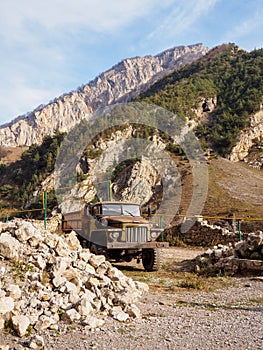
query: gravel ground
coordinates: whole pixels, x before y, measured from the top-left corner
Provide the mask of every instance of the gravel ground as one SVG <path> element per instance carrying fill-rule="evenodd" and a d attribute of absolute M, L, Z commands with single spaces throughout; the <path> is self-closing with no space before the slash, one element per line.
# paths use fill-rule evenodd
<path fill-rule="evenodd" d="M 144 296 L 138 304 L 142 314 L 142 318 L 123 323 L 108 318 L 102 328 L 91 331 L 80 325 L 61 325 L 60 333 L 53 331 L 45 331 L 42 335 L 45 342 L 45 349 L 52 350 L 83 350 L 89 349 L 112 350 L 116 349 L 120 350 L 139 349 L 143 350 L 162 349 L 218 350 L 230 349 L 235 350 L 263 350 L 263 277 L 229 277 L 222 280 L 222 285 L 217 286 L 211 291 L 205 291 L 197 289 L 184 289 L 167 292 L 164 288 L 150 288 L 151 292 Z M 0 344 L 10 345 L 9 349 L 21 349 L 26 347 L 27 339 L 19 339 L 3 333 Z"/>
<path fill-rule="evenodd" d="M 69 334 L 58 336 L 49 333 L 46 339 L 47 349 L 112 349 L 181 349 L 198 349 L 209 350 L 214 349 L 263 350 L 263 281 L 246 278 L 234 278 L 232 287 L 211 293 L 198 292 L 181 294 L 170 294 L 156 293 L 147 295 L 139 304 L 142 314 L 142 318 L 128 323 L 122 323 L 110 320 L 100 330 L 92 332 L 81 329 L 72 330 Z"/>

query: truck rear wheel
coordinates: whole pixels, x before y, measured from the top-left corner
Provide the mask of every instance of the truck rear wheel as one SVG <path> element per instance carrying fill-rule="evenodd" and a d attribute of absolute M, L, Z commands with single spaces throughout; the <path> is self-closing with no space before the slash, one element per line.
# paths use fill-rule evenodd
<path fill-rule="evenodd" d="M 143 249 L 142 254 L 142 262 L 145 270 L 148 271 L 156 271 L 160 269 L 162 264 L 162 250 L 159 248 L 155 248 L 153 249 Z"/>

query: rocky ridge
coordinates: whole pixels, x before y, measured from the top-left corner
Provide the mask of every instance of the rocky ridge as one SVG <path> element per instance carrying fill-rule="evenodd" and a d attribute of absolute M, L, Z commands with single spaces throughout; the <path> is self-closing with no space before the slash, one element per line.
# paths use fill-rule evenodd
<path fill-rule="evenodd" d="M 73 128 L 79 121 L 90 116 L 92 112 L 98 109 L 117 102 L 126 102 L 131 98 L 144 91 L 152 84 L 166 74 L 180 67 L 197 59 L 207 53 L 208 49 L 201 44 L 177 47 L 165 51 L 155 56 L 136 57 L 124 60 L 100 75 L 92 81 L 75 91 L 65 94 L 44 106 L 42 105 L 33 111 L 17 118 L 11 122 L 0 127 L 0 145 L 5 146 L 28 146 L 34 143 L 40 144 L 45 135 L 51 135 L 57 130 L 63 132 L 67 132 Z"/>
<path fill-rule="evenodd" d="M 263 160 L 259 161 L 251 161 L 249 155 L 251 150 L 253 146 L 257 141 L 262 144 L 263 134 L 263 105 L 260 111 L 250 117 L 250 125 L 247 129 L 242 131 L 240 135 L 238 143 L 234 146 L 231 152 L 230 156 L 230 160 L 235 162 L 243 160 L 251 166 L 261 169 L 263 164 Z"/>
<path fill-rule="evenodd" d="M 37 229 L 31 222 L 16 220 L 8 223 L 1 223 L 0 232 L 0 331 L 7 327 L 17 335 L 22 337 L 30 332 L 35 335 L 49 329 L 59 332 L 63 329 L 63 324 L 77 322 L 87 329 L 94 329 L 103 325 L 107 317 L 122 321 L 134 318 L 140 317 L 140 311 L 135 304 L 144 292 L 148 290 L 148 286 L 139 282 L 135 282 L 105 260 L 105 256 L 96 256 L 87 249 L 82 249 L 74 231 L 66 236 L 52 234 L 48 231 Z"/>

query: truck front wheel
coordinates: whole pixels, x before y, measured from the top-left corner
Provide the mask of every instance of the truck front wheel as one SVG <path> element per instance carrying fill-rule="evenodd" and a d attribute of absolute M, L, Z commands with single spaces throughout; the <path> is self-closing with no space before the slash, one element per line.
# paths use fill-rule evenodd
<path fill-rule="evenodd" d="M 148 271 L 156 271 L 160 269 L 162 264 L 162 250 L 159 248 L 155 248 L 153 249 L 143 249 L 142 254 L 142 262 L 145 270 Z"/>
<path fill-rule="evenodd" d="M 98 255 L 99 254 L 98 250 L 98 246 L 96 244 L 92 243 L 90 248 L 90 252 L 96 255 Z"/>

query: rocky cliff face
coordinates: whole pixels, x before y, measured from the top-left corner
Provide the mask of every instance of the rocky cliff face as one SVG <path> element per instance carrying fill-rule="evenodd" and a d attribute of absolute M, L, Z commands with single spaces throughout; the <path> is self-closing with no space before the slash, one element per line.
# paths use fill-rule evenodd
<path fill-rule="evenodd" d="M 155 56 L 136 57 L 130 59 L 126 59 L 102 74 L 88 84 L 83 86 L 76 91 L 66 94 L 56 99 L 47 105 L 39 107 L 32 112 L 17 118 L 11 122 L 0 127 L 0 145 L 5 146 L 17 146 L 30 145 L 34 143 L 41 143 L 45 135 L 52 135 L 56 129 L 66 133 L 73 128 L 78 122 L 84 118 L 88 118 L 95 110 L 117 102 L 124 102 L 144 91 L 153 83 L 163 76 L 171 71 L 195 60 L 207 53 L 208 49 L 201 44 L 177 47 L 165 51 Z"/>
<path fill-rule="evenodd" d="M 243 160 L 253 167 L 261 169 L 263 165 L 263 161 L 262 152 L 258 151 L 262 150 L 263 130 L 263 107 L 261 110 L 250 118 L 250 126 L 245 130 L 241 132 L 239 140 L 235 147 L 232 150 L 230 157 L 230 161 L 241 161 Z M 253 156 L 252 150 L 258 143 L 258 149 L 256 153 L 256 157 Z"/>

